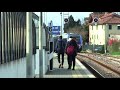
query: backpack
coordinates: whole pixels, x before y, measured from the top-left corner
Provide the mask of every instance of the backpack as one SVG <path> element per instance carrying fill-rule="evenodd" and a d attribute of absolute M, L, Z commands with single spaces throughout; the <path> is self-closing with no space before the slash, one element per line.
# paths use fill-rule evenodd
<path fill-rule="evenodd" d="M 73 54 L 75 50 L 74 46 L 70 45 L 67 47 L 67 53 L 66 51 L 67 55 L 72 55 Z"/>

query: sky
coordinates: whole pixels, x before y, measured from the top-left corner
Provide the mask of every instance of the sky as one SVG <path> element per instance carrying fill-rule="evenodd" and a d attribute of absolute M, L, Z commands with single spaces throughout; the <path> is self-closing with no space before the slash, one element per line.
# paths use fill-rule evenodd
<path fill-rule="evenodd" d="M 48 24 L 52 19 L 53 25 L 54 26 L 61 26 L 61 16 L 60 12 L 43 12 L 43 21 L 47 26 Z M 69 17 L 71 14 L 76 22 L 79 18 L 82 22 L 84 19 L 84 17 L 88 17 L 90 13 L 93 13 L 91 12 L 69 12 Z M 64 25 L 64 18 L 63 13 L 67 13 L 68 15 L 68 12 L 62 12 L 62 25 Z M 40 13 L 38 12 L 33 12 L 39 16 Z"/>

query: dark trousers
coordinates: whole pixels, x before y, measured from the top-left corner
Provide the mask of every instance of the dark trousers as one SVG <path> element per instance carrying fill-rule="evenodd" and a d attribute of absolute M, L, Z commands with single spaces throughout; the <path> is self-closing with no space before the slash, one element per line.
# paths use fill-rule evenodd
<path fill-rule="evenodd" d="M 75 66 L 75 56 L 73 55 L 69 55 L 67 56 L 68 64 L 68 68 L 71 68 L 73 62 L 73 69 Z"/>
<path fill-rule="evenodd" d="M 60 54 L 59 52 L 58 54 L 58 61 L 60 64 L 60 55 L 62 55 L 62 66 L 64 63 L 64 53 Z"/>

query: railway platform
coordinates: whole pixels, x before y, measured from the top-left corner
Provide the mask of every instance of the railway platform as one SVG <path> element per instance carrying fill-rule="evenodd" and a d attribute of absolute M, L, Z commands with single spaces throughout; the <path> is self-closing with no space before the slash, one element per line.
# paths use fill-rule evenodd
<path fill-rule="evenodd" d="M 57 59 L 57 55 L 55 54 L 54 53 L 53 64 L 53 70 L 52 71 L 48 71 L 44 76 L 43 78 L 95 78 L 95 77 L 92 73 L 88 71 L 86 67 L 81 63 L 77 60 L 79 59 L 76 59 L 76 63 L 75 70 L 71 70 L 73 69 L 69 70 L 66 68 L 68 68 L 67 57 L 65 54 L 64 61 L 64 68 L 59 68 L 59 64 Z M 36 78 L 39 78 L 39 75 L 36 75 Z"/>

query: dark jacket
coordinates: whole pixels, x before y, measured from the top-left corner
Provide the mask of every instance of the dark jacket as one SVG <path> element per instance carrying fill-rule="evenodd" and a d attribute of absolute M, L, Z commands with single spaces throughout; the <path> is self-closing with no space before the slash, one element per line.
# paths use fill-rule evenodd
<path fill-rule="evenodd" d="M 64 53 L 65 49 L 65 43 L 62 39 L 58 39 L 58 41 L 57 41 L 55 49 L 57 53 L 62 53 L 60 54 Z"/>
<path fill-rule="evenodd" d="M 67 42 L 66 48 L 65 51 L 69 45 L 70 45 L 74 46 L 75 50 L 73 56 L 76 56 L 77 55 L 78 47 L 77 43 L 73 38 L 72 40 Z"/>

